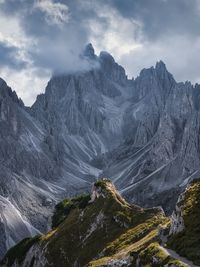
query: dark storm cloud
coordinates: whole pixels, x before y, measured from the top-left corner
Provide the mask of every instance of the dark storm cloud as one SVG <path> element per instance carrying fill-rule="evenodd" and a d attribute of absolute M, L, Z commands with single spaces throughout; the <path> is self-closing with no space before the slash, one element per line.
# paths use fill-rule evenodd
<path fill-rule="evenodd" d="M 26 66 L 26 62 L 20 59 L 19 54 L 18 56 L 19 51 L 18 48 L 17 48 L 13 46 L 9 46 L 9 45 L 2 42 L 0 42 L 0 67 L 4 66 L 9 67 L 13 69 L 20 69 L 25 67 Z"/>
<path fill-rule="evenodd" d="M 198 0 L 121 0 L 86 0 L 85 3 L 89 4 L 90 8 L 84 9 L 80 6 L 80 2 L 75 0 L 61 0 L 59 1 L 51 1 L 54 3 L 60 3 L 69 7 L 70 17 L 70 22 L 74 27 L 76 29 L 81 29 L 83 33 L 80 37 L 86 39 L 84 36 L 88 36 L 89 29 L 83 23 L 87 23 L 87 19 L 94 18 L 99 19 L 97 15 L 98 10 L 95 10 L 96 6 L 95 3 L 101 3 L 112 9 L 117 9 L 124 17 L 140 21 L 143 25 L 144 35 L 149 38 L 158 38 L 163 35 L 171 33 L 194 35 L 200 33 L 200 19 L 198 6 Z M 48 36 L 57 35 L 58 31 L 57 25 L 50 25 L 45 21 L 45 17 L 42 11 L 38 9 L 32 9 L 36 1 L 32 0 L 31 1 L 19 0 L 6 0 L 1 7 L 4 12 L 11 15 L 16 14 L 20 17 L 22 26 L 27 33 L 31 35 L 40 36 L 44 35 Z M 106 28 L 106 20 L 104 17 L 104 21 L 102 20 Z"/>
<path fill-rule="evenodd" d="M 91 30 L 88 23 L 89 20 L 93 19 L 99 22 L 105 30 L 109 27 L 109 20 L 105 17 L 98 15 L 101 5 L 111 11 L 116 9 L 125 19 L 133 20 L 141 24 L 140 30 L 137 35 L 137 31 L 133 31 L 133 38 L 140 40 L 149 40 L 150 42 L 164 38 L 169 35 L 186 35 L 195 38 L 200 32 L 200 10 L 198 6 L 198 0 L 120 0 L 87 0 L 83 1 L 77 0 L 62 0 L 58 1 L 50 0 L 32 0 L 28 1 L 24 0 L 6 0 L 1 6 L 2 11 L 9 16 L 17 16 L 23 29 L 27 36 L 34 38 L 37 42 L 37 47 L 33 46 L 28 48 L 29 55 L 35 64 L 44 67 L 56 68 L 56 65 L 60 65 L 58 59 L 69 57 L 70 53 L 74 55 L 79 52 L 84 45 L 89 41 Z M 51 23 L 51 19 L 55 19 L 55 17 L 50 17 L 44 9 L 37 7 L 38 3 L 41 5 L 48 2 L 52 5 L 46 5 L 50 12 L 53 5 L 56 5 L 58 9 L 68 9 L 66 13 L 68 19 L 55 23 Z M 66 52 L 63 56 L 54 54 L 56 51 L 55 46 L 61 49 L 62 53 Z M 54 56 L 58 60 L 50 60 L 49 56 Z M 97 40 L 102 38 L 100 36 L 96 36 Z M 45 49 L 48 44 L 49 43 L 48 49 Z M 52 45 L 52 52 L 50 48 Z"/>
<path fill-rule="evenodd" d="M 145 38 L 158 38 L 165 35 L 170 34 L 177 34 L 194 36 L 200 33 L 200 13 L 198 0 L 128 0 L 124 1 L 118 0 L 108 0 L 109 5 L 113 8 L 116 8 L 125 18 L 135 19 L 139 21 L 143 24 L 143 30 Z"/>
<path fill-rule="evenodd" d="M 130 76 L 136 76 L 141 68 L 154 65 L 156 61 L 162 59 L 173 73 L 179 80 L 191 79 L 193 82 L 200 81 L 200 55 L 199 51 L 200 43 L 200 0 L 4 0 L 0 0 L 0 14 L 6 17 L 5 21 L 11 19 L 15 18 L 19 24 L 19 26 L 25 41 L 22 45 L 20 44 L 18 48 L 12 45 L 12 41 L 8 45 L 4 43 L 0 43 L 0 61 L 1 70 L 4 66 L 14 69 L 25 71 L 31 68 L 31 74 L 39 70 L 40 76 L 47 77 L 47 73 L 57 70 L 62 71 L 72 71 L 88 68 L 87 64 L 80 62 L 79 55 L 86 44 L 92 40 L 99 50 L 106 50 L 112 53 L 115 58 L 125 67 Z M 19 59 L 20 52 L 27 60 L 28 64 Z"/>
<path fill-rule="evenodd" d="M 27 48 L 27 55 L 36 67 L 48 68 L 54 70 L 68 70 L 80 68 L 84 68 L 79 61 L 79 55 L 89 41 L 90 30 L 88 27 L 88 20 L 97 17 L 96 10 L 92 8 L 92 3 L 90 4 L 90 8 L 82 8 L 81 2 L 72 0 L 66 1 L 42 0 L 29 1 L 17 0 L 14 1 L 10 0 L 6 0 L 2 5 L 3 12 L 8 16 L 17 16 L 20 22 L 20 24 L 27 37 L 34 39 L 33 45 L 29 44 Z M 101 24 L 105 23 L 105 18 L 101 18 Z"/>

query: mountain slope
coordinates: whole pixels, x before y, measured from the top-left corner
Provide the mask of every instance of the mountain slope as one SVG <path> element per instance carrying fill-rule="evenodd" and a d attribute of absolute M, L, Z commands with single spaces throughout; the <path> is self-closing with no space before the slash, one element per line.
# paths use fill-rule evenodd
<path fill-rule="evenodd" d="M 39 96 L 34 104 L 31 108 L 31 113 L 36 119 L 40 121 L 48 133 L 47 142 L 58 160 L 63 170 L 61 174 L 64 185 L 71 184 L 78 188 L 87 184 L 97 178 L 102 170 L 90 164 L 93 158 L 106 152 L 119 144 L 123 138 L 122 128 L 123 120 L 123 112 L 128 105 L 127 99 L 130 91 L 124 69 L 116 63 L 112 57 L 107 53 L 102 53 L 97 57 L 89 52 L 90 58 L 95 57 L 99 65 L 86 72 L 54 76 L 50 81 L 46 89 L 45 94 Z M 92 49 L 90 45 L 88 49 Z"/>
<path fill-rule="evenodd" d="M 152 206 L 161 204 L 169 213 L 176 202 L 178 195 L 190 179 L 199 173 L 199 143 L 198 139 L 199 123 L 199 105 L 196 100 L 199 95 L 199 88 L 197 84 L 194 88 L 190 83 L 177 83 L 167 70 L 165 64 L 161 61 L 156 64 L 155 68 L 144 69 L 135 80 L 128 80 L 125 73 L 124 69 L 115 62 L 112 56 L 105 52 L 101 52 L 97 57 L 91 45 L 87 46 L 85 52 L 86 58 L 94 63 L 89 71 L 69 74 L 56 75 L 50 80 L 44 94 L 39 96 L 29 112 L 41 123 L 48 132 L 47 143 L 62 167 L 61 178 L 63 185 L 69 193 L 68 186 L 74 186 L 73 190 L 80 187 L 85 188 L 96 178 L 102 175 L 111 177 L 120 191 L 131 201 L 146 206 Z M 171 202 L 166 196 L 171 194 Z"/>
<path fill-rule="evenodd" d="M 113 57 L 106 52 L 102 52 L 97 57 L 91 44 L 85 48 L 82 58 L 90 63 L 91 68 L 81 72 L 55 74 L 49 82 L 44 94 L 38 96 L 36 101 L 31 108 L 24 107 L 23 103 L 4 81 L 0 79 L 0 205 L 2 241 L 0 245 L 0 258 L 9 247 L 23 238 L 48 229 L 50 224 L 50 215 L 56 203 L 65 196 L 70 197 L 89 190 L 90 186 L 99 177 L 103 176 L 110 177 L 122 194 L 131 202 L 146 207 L 161 205 L 168 213 L 172 212 L 179 194 L 184 190 L 188 182 L 199 175 L 200 157 L 199 136 L 200 122 L 199 111 L 200 85 L 193 86 L 189 82 L 177 83 L 162 61 L 157 63 L 155 67 L 144 69 L 136 79 L 128 80 L 124 68 L 116 63 Z M 16 215 L 17 221 L 17 228 L 9 210 L 13 211 Z M 16 234 L 16 228 L 20 230 L 20 234 Z"/>
<path fill-rule="evenodd" d="M 90 70 L 86 72 L 59 75 L 55 75 L 50 81 L 44 94 L 39 96 L 31 109 L 31 114 L 44 126 L 48 133 L 47 143 L 57 158 L 62 169 L 61 176 L 62 185 L 70 192 L 69 185 L 75 188 L 85 188 L 98 177 L 102 175 L 110 177 L 122 194 L 132 202 L 148 207 L 162 205 L 167 212 L 171 212 L 177 200 L 179 193 L 183 191 L 188 181 L 199 174 L 199 105 L 197 100 L 200 92 L 198 84 L 194 88 L 189 82 L 183 83 L 177 83 L 173 77 L 167 70 L 165 64 L 161 61 L 151 68 L 142 70 L 139 76 L 134 80 L 127 79 L 124 69 L 115 62 L 112 56 L 105 52 L 101 52 L 99 56 L 95 55 L 93 47 L 89 45 L 85 51 L 86 58 L 96 64 Z"/>
<path fill-rule="evenodd" d="M 160 209 L 154 209 L 144 210 L 136 206 L 130 206 L 118 193 L 110 181 L 106 180 L 101 180 L 95 183 L 90 201 L 83 207 L 74 206 L 66 215 L 64 221 L 46 235 L 41 237 L 34 241 L 32 246 L 25 250 L 26 252 L 21 259 L 19 253 L 14 252 L 14 249 L 19 250 L 19 245 L 9 251 L 3 262 L 2 266 L 12 266 L 16 264 L 15 266 L 76 266 L 85 266 L 89 264 L 91 266 L 99 266 L 95 263 L 88 264 L 94 257 L 103 258 L 99 261 L 105 261 L 104 257 L 107 256 L 106 260 L 120 249 L 121 253 L 125 248 L 124 255 L 129 255 L 134 248 L 133 244 L 136 244 L 141 238 L 141 244 L 137 248 L 144 246 L 157 236 L 156 226 L 161 223 L 165 223 L 167 220 Z M 17 265 L 17 259 L 21 260 Z M 20 249 L 22 251 L 23 242 Z"/>
<path fill-rule="evenodd" d="M 178 195 L 184 188 L 189 180 L 197 176 L 199 172 L 199 108 L 193 97 L 200 92 L 198 86 L 193 87 L 190 83 L 176 83 L 173 78 L 166 69 L 164 64 L 160 62 L 155 67 L 142 71 L 139 77 L 133 83 L 132 91 L 135 96 L 124 115 L 124 131 L 125 133 L 123 141 L 115 150 L 109 152 L 106 158 L 108 161 L 103 170 L 103 175 L 111 177 L 122 194 L 127 197 L 130 201 L 145 206 L 151 206 L 160 204 L 169 212 L 176 203 Z M 138 92 L 143 94 L 137 97 Z"/>
<path fill-rule="evenodd" d="M 151 209 L 143 209 L 137 206 L 129 205 L 119 194 L 111 182 L 106 178 L 95 183 L 92 193 L 90 201 L 83 201 L 84 197 L 77 198 L 71 200 L 74 204 L 66 214 L 64 221 L 46 235 L 32 239 L 23 241 L 15 247 L 10 250 L 1 264 L 1 266 L 25 266 L 29 267 L 48 266 L 92 266 L 140 266 L 137 264 L 148 264 L 148 266 L 164 266 L 161 264 L 174 264 L 174 266 L 187 266 L 179 261 L 171 258 L 163 252 L 161 247 L 156 241 L 159 235 L 158 226 L 165 225 L 168 221 L 161 209 L 157 208 Z"/>
<path fill-rule="evenodd" d="M 187 189 L 184 194 L 182 194 L 177 205 L 176 211 L 172 217 L 171 236 L 168 243 L 168 246 L 174 249 L 181 255 L 191 260 L 196 264 L 200 265 L 200 228 L 199 224 L 200 214 L 200 180 L 195 180 L 189 185 L 188 185 Z"/>
<path fill-rule="evenodd" d="M 48 227 L 48 219 L 53 207 L 53 203 L 57 201 L 56 194 L 61 194 L 62 190 L 56 190 L 56 185 L 51 184 L 51 181 L 57 172 L 54 161 L 48 151 L 48 147 L 42 144 L 46 134 L 39 122 L 35 121 L 26 111 L 22 101 L 17 98 L 16 93 L 11 90 L 3 80 L 0 80 L 0 186 L 0 229 L 1 233 L 0 252 L 0 257 L 12 246 L 17 242 L 28 236 L 34 235 L 41 231 L 45 231 Z M 35 218 L 36 213 L 38 218 Z"/>

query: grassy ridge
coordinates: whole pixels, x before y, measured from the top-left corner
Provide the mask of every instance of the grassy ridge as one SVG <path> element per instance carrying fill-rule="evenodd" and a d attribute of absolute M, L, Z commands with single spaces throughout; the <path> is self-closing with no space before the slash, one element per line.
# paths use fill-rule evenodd
<path fill-rule="evenodd" d="M 156 208 L 150 209 L 144 209 L 137 206 L 128 204 L 120 195 L 116 190 L 113 184 L 106 179 L 95 182 L 95 189 L 98 194 L 96 199 L 91 204 L 89 195 L 82 195 L 78 197 L 64 200 L 57 205 L 53 217 L 53 229 L 45 235 L 31 239 L 25 239 L 12 249 L 8 251 L 4 261 L 9 261 L 6 267 L 10 267 L 16 259 L 21 264 L 31 246 L 38 242 L 41 247 L 42 254 L 47 261 L 45 267 L 55 266 L 64 267 L 68 266 L 95 267 L 105 264 L 112 260 L 116 260 L 130 257 L 133 267 L 139 254 L 143 266 L 148 267 L 154 266 L 160 267 L 165 265 L 162 264 L 174 263 L 178 266 L 185 267 L 182 263 L 171 258 L 165 254 L 157 242 L 159 233 L 158 226 L 165 225 L 170 221 L 163 213 L 161 209 Z M 33 256 L 28 267 L 32 267 L 35 260 Z M 158 261 L 156 266 L 154 261 L 155 257 Z"/>
<path fill-rule="evenodd" d="M 87 266 L 94 258 L 102 253 L 106 256 L 101 260 L 105 261 L 105 257 L 113 257 L 113 255 L 119 252 L 127 253 L 133 249 L 132 246 L 136 242 L 139 246 L 139 240 L 143 238 L 144 243 L 149 242 L 158 234 L 156 229 L 159 224 L 166 220 L 160 210 L 154 209 L 145 210 L 139 207 L 129 205 L 118 193 L 112 183 L 108 180 L 101 180 L 95 183 L 95 186 L 100 195 L 94 202 L 87 205 L 82 210 L 79 205 L 73 206 L 70 210 L 64 221 L 58 225 L 57 230 L 49 236 L 46 240 L 48 243 L 47 248 L 48 252 L 46 255 L 49 263 L 59 267 L 72 266 L 77 262 L 80 266 Z M 95 266 L 92 262 L 91 266 Z M 67 201 L 67 206 L 70 204 Z"/>

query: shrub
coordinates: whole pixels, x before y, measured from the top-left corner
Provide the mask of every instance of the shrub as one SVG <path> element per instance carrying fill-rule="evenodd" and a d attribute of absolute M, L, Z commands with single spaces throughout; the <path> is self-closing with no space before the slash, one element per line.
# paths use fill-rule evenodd
<path fill-rule="evenodd" d="M 71 210 L 76 208 L 83 209 L 87 206 L 90 199 L 90 195 L 88 194 L 85 194 L 81 195 L 71 199 L 65 199 L 61 202 L 59 203 L 55 206 L 55 210 L 52 219 L 52 228 L 54 228 L 56 227 L 64 221 Z"/>

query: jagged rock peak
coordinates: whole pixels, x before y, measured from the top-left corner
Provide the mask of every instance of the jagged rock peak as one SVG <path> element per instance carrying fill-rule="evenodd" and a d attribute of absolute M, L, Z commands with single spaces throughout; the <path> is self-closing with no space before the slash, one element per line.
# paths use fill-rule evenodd
<path fill-rule="evenodd" d="M 107 53 L 109 52 L 101 51 L 99 57 L 99 61 L 101 65 L 101 67 L 103 71 L 106 75 L 108 77 L 114 81 L 119 83 L 121 84 L 125 84 L 127 81 L 127 77 L 124 68 L 115 62 L 115 61 L 111 54 Z"/>
<path fill-rule="evenodd" d="M 173 76 L 168 70 L 165 64 L 162 60 L 161 60 L 157 62 L 155 68 L 155 70 L 159 79 L 165 79 L 165 80 L 167 79 L 172 83 L 176 82 L 175 81 L 174 77 Z"/>
<path fill-rule="evenodd" d="M 1 78 L 0 79 L 0 87 L 5 84 L 7 83 Z"/>
<path fill-rule="evenodd" d="M 99 58 L 100 56 L 100 60 L 106 61 L 111 63 L 115 63 L 115 61 L 112 55 L 105 51 L 101 51 L 100 54 Z"/>
<path fill-rule="evenodd" d="M 90 59 L 95 59 L 98 57 L 95 55 L 95 51 L 92 44 L 90 43 L 88 43 L 85 48 L 83 54 L 84 56 Z"/>
<path fill-rule="evenodd" d="M 140 81 L 140 86 L 138 87 L 141 87 L 141 80 L 148 88 L 150 87 L 156 89 L 164 89 L 162 90 L 165 96 L 167 96 L 169 93 L 171 89 L 171 88 L 175 86 L 176 82 L 173 76 L 170 72 L 168 72 L 167 68 L 164 62 L 162 61 L 160 61 L 156 63 L 155 67 L 153 66 L 149 68 L 145 68 L 141 70 L 140 75 L 135 79 Z M 153 79 L 155 83 L 153 86 L 150 86 L 152 82 Z"/>
<path fill-rule="evenodd" d="M 156 63 L 156 67 L 155 65 L 156 70 L 167 70 L 165 63 L 161 60 L 157 62 Z"/>
<path fill-rule="evenodd" d="M 168 74 L 167 68 L 165 64 L 161 59 L 160 61 L 156 62 L 156 63 L 155 67 L 152 66 L 148 68 L 143 68 L 141 71 L 139 76 L 144 75 L 149 75 L 149 73 L 153 73 L 151 74 L 156 73 L 161 74 L 167 72 Z"/>
<path fill-rule="evenodd" d="M 0 78 L 0 98 L 8 98 L 12 99 L 12 101 L 18 104 L 23 107 L 24 105 L 23 101 L 19 98 L 18 97 L 15 91 L 12 91 L 12 90 L 2 78 Z"/>
<path fill-rule="evenodd" d="M 103 198 L 112 198 L 116 200 L 123 205 L 124 205 L 128 207 L 129 205 L 122 197 L 116 189 L 114 185 L 111 181 L 110 179 L 106 178 L 102 178 L 95 182 L 92 188 L 91 198 L 91 202 L 93 202 L 98 198 L 101 196 L 103 196 Z"/>

